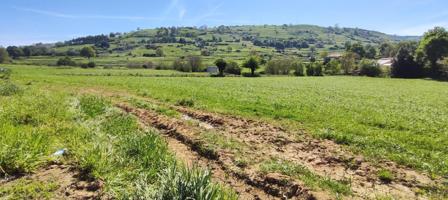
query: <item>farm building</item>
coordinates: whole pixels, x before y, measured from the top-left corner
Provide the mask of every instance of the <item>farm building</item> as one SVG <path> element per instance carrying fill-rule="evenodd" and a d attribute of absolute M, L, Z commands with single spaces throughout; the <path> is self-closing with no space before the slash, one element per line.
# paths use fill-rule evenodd
<path fill-rule="evenodd" d="M 393 58 L 382 58 L 378 60 L 377 59 L 377 63 L 381 66 L 384 66 L 391 67 L 393 62 Z"/>
<path fill-rule="evenodd" d="M 207 67 L 207 72 L 211 74 L 215 74 L 219 72 L 218 68 L 215 66 L 211 66 Z"/>

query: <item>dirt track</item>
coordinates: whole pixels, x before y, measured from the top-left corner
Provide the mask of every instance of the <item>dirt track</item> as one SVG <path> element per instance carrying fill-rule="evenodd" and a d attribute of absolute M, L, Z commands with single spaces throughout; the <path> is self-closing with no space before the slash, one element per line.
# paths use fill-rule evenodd
<path fill-rule="evenodd" d="M 365 199 L 374 199 L 380 197 L 389 196 L 399 199 L 426 199 L 426 197 L 418 195 L 418 191 L 423 188 L 430 187 L 435 184 L 433 180 L 424 175 L 409 169 L 399 166 L 392 162 L 380 162 L 375 164 L 368 162 L 361 156 L 353 154 L 331 141 L 314 139 L 303 133 L 291 133 L 278 127 L 262 122 L 198 111 L 188 108 L 174 106 L 170 107 L 185 115 L 180 119 L 166 116 L 151 110 L 139 109 L 125 104 L 116 105 L 125 111 L 138 116 L 141 121 L 162 131 L 166 136 L 171 149 L 183 160 L 194 160 L 189 163 L 197 163 L 201 166 L 208 166 L 212 171 L 216 180 L 233 188 L 240 194 L 241 199 L 278 199 L 282 198 L 303 199 L 334 199 L 334 195 L 327 191 L 309 189 L 299 180 L 279 174 L 265 174 L 260 172 L 259 163 L 274 158 L 285 160 L 305 166 L 313 172 L 323 177 L 328 177 L 334 180 L 350 182 L 352 194 L 346 198 Z M 200 135 L 211 131 L 244 144 L 245 148 L 236 150 L 221 148 L 206 148 L 210 145 Z M 386 169 L 392 172 L 395 176 L 391 183 L 385 183 L 378 178 L 377 174 L 380 169 Z M 241 166 L 238 160 L 241 155 L 251 162 Z"/>
<path fill-rule="evenodd" d="M 82 174 L 73 169 L 69 166 L 63 165 L 58 165 L 54 164 L 43 168 L 39 170 L 32 174 L 28 175 L 4 182 L 5 183 L 0 183 L 0 187 L 8 187 L 8 185 L 13 185 L 17 184 L 20 180 L 34 181 L 38 181 L 47 184 L 54 183 L 56 186 L 55 190 L 52 193 L 51 199 L 95 199 L 107 199 L 107 197 L 102 195 L 102 191 L 103 183 L 97 180 L 93 180 L 82 176 Z"/>

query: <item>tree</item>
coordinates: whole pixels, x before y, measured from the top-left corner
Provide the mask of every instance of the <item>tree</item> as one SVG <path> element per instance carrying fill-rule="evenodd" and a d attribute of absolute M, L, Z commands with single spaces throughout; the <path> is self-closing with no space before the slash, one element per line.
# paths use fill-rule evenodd
<path fill-rule="evenodd" d="M 375 58 L 377 53 L 376 48 L 371 45 L 366 45 L 365 50 L 365 57 L 369 59 L 373 59 Z"/>
<path fill-rule="evenodd" d="M 92 47 L 88 46 L 87 47 L 83 47 L 80 52 L 80 55 L 89 59 L 96 56 L 95 50 Z"/>
<path fill-rule="evenodd" d="M 259 63 L 257 59 L 258 58 L 252 57 L 249 58 L 249 59 L 244 62 L 243 67 L 248 68 L 251 70 L 251 76 L 255 76 L 255 70 L 259 68 Z"/>
<path fill-rule="evenodd" d="M 326 64 L 325 70 L 326 74 L 335 75 L 337 75 L 341 73 L 341 63 L 339 61 L 335 60 L 332 60 Z"/>
<path fill-rule="evenodd" d="M 189 56 L 188 59 L 188 64 L 192 72 L 200 72 L 202 68 L 202 61 L 201 57 L 197 56 Z"/>
<path fill-rule="evenodd" d="M 4 63 L 9 62 L 9 54 L 6 50 L 5 48 L 0 47 L 0 63 Z"/>
<path fill-rule="evenodd" d="M 231 62 L 228 62 L 226 67 L 224 71 L 227 73 L 237 75 L 241 75 L 241 69 L 237 62 L 233 61 L 229 61 Z"/>
<path fill-rule="evenodd" d="M 413 56 L 409 49 L 407 48 L 401 47 L 403 48 L 400 48 L 393 62 L 391 71 L 391 75 L 392 77 L 401 78 L 418 78 L 423 77 L 424 73 L 423 66 L 415 61 Z"/>
<path fill-rule="evenodd" d="M 19 47 L 15 46 L 8 46 L 6 50 L 10 56 L 14 59 L 19 58 L 17 57 L 23 56 L 23 52 Z"/>
<path fill-rule="evenodd" d="M 424 34 L 423 38 L 420 42 L 418 49 L 419 52 L 422 52 L 425 57 L 429 62 L 431 67 L 432 75 L 437 76 L 439 72 L 439 68 L 437 62 L 444 57 L 448 55 L 448 32 L 444 28 L 440 27 L 435 27 L 434 29 L 430 30 Z"/>
<path fill-rule="evenodd" d="M 355 53 L 350 52 L 346 52 L 341 58 L 341 66 L 344 71 L 344 74 L 348 75 L 349 74 L 352 72 L 355 67 L 356 56 Z"/>
<path fill-rule="evenodd" d="M 392 44 L 388 43 L 382 43 L 379 48 L 379 53 L 382 58 L 384 58 L 393 57 L 394 47 Z"/>
<path fill-rule="evenodd" d="M 29 57 L 32 55 L 32 48 L 28 46 L 23 48 L 23 52 L 24 56 Z"/>
<path fill-rule="evenodd" d="M 366 51 L 363 45 L 359 42 L 357 43 L 356 43 L 350 46 L 350 49 L 348 51 L 355 53 L 361 57 L 361 58 L 365 57 L 366 53 Z"/>
<path fill-rule="evenodd" d="M 156 56 L 159 57 L 164 57 L 164 52 L 162 48 L 160 47 L 156 49 Z"/>
<path fill-rule="evenodd" d="M 372 77 L 377 77 L 381 75 L 382 73 L 382 71 L 379 65 L 379 64 L 374 61 L 366 59 L 363 59 L 359 64 L 360 71 L 360 75 Z"/>
<path fill-rule="evenodd" d="M 227 65 L 227 62 L 223 59 L 219 59 L 215 61 L 215 65 L 217 66 L 219 70 L 219 74 L 220 76 L 224 76 L 224 71 Z"/>

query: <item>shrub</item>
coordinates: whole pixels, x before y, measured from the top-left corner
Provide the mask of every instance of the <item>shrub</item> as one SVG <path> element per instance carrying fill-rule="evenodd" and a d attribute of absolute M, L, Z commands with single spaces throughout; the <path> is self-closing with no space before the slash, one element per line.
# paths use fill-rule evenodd
<path fill-rule="evenodd" d="M 9 81 L 1 81 L 0 84 L 0 96 L 10 96 L 19 93 L 21 91 L 19 87 L 18 86 L 14 84 Z"/>
<path fill-rule="evenodd" d="M 6 80 L 9 79 L 9 78 L 11 74 L 11 70 L 6 68 L 0 68 L 0 79 Z"/>
<path fill-rule="evenodd" d="M 296 63 L 296 62 L 291 59 L 276 59 L 268 62 L 266 67 L 265 71 L 267 74 L 282 75 L 287 75 L 289 74 L 291 69 L 293 69 Z"/>
<path fill-rule="evenodd" d="M 73 60 L 72 61 L 70 57 L 63 57 L 65 58 L 61 58 L 57 61 L 56 65 L 59 66 L 76 66 L 76 64 Z"/>
<path fill-rule="evenodd" d="M 253 73 L 255 74 L 244 72 L 246 73 L 242 73 L 242 76 L 245 77 L 259 77 L 262 76 L 258 73 Z"/>
<path fill-rule="evenodd" d="M 341 63 L 339 61 L 335 60 L 333 60 L 329 61 L 326 65 L 325 70 L 325 74 L 333 75 L 337 75 L 341 73 Z"/>
<path fill-rule="evenodd" d="M 319 62 L 316 62 L 308 64 L 306 71 L 308 77 L 309 76 L 323 76 L 323 64 Z"/>
<path fill-rule="evenodd" d="M 0 63 L 4 63 L 9 62 L 10 58 L 9 57 L 9 55 L 5 48 L 0 47 Z"/>
<path fill-rule="evenodd" d="M 238 64 L 234 61 L 229 61 L 227 64 L 227 65 L 224 71 L 225 73 L 237 75 L 241 75 L 241 69 Z"/>
<path fill-rule="evenodd" d="M 96 67 L 96 63 L 94 62 L 89 62 L 88 64 L 87 62 L 87 67 L 90 68 L 95 68 Z"/>
<path fill-rule="evenodd" d="M 154 63 L 150 61 L 146 62 L 142 65 L 143 68 L 148 69 L 153 69 L 154 67 Z"/>
<path fill-rule="evenodd" d="M 306 67 L 304 63 L 297 62 L 299 63 L 296 63 L 294 71 L 294 75 L 297 76 L 305 76 L 306 74 L 305 75 L 306 71 L 305 73 L 306 68 L 305 70 Z"/>
<path fill-rule="evenodd" d="M 382 71 L 379 65 L 379 64 L 374 61 L 365 59 L 362 59 L 359 65 L 360 73 L 361 76 L 378 77 L 382 75 Z"/>

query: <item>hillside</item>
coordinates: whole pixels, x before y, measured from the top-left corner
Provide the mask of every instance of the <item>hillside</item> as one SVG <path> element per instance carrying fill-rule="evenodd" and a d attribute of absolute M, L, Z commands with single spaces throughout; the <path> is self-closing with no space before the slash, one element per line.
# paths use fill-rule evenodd
<path fill-rule="evenodd" d="M 95 46 L 98 54 L 97 63 L 101 65 L 125 65 L 140 64 L 149 61 L 168 63 L 179 57 L 191 55 L 202 55 L 205 63 L 209 63 L 218 57 L 224 57 L 239 62 L 254 52 L 266 57 L 289 56 L 301 58 L 307 58 L 312 54 L 317 54 L 322 51 L 335 52 L 344 51 L 346 42 L 355 43 L 359 42 L 365 45 L 377 46 L 384 42 L 394 43 L 406 40 L 418 40 L 418 37 L 388 35 L 380 32 L 354 28 L 322 27 L 311 25 L 265 25 L 253 26 L 248 25 L 244 26 L 222 26 L 209 28 L 205 27 L 174 27 L 151 29 L 141 29 L 127 33 L 111 33 L 106 35 L 88 36 L 54 44 L 45 56 L 26 59 L 17 62 L 25 64 L 53 64 L 56 56 L 78 56 L 81 48 L 85 46 Z M 162 50 L 163 56 L 157 54 L 157 48 Z"/>

